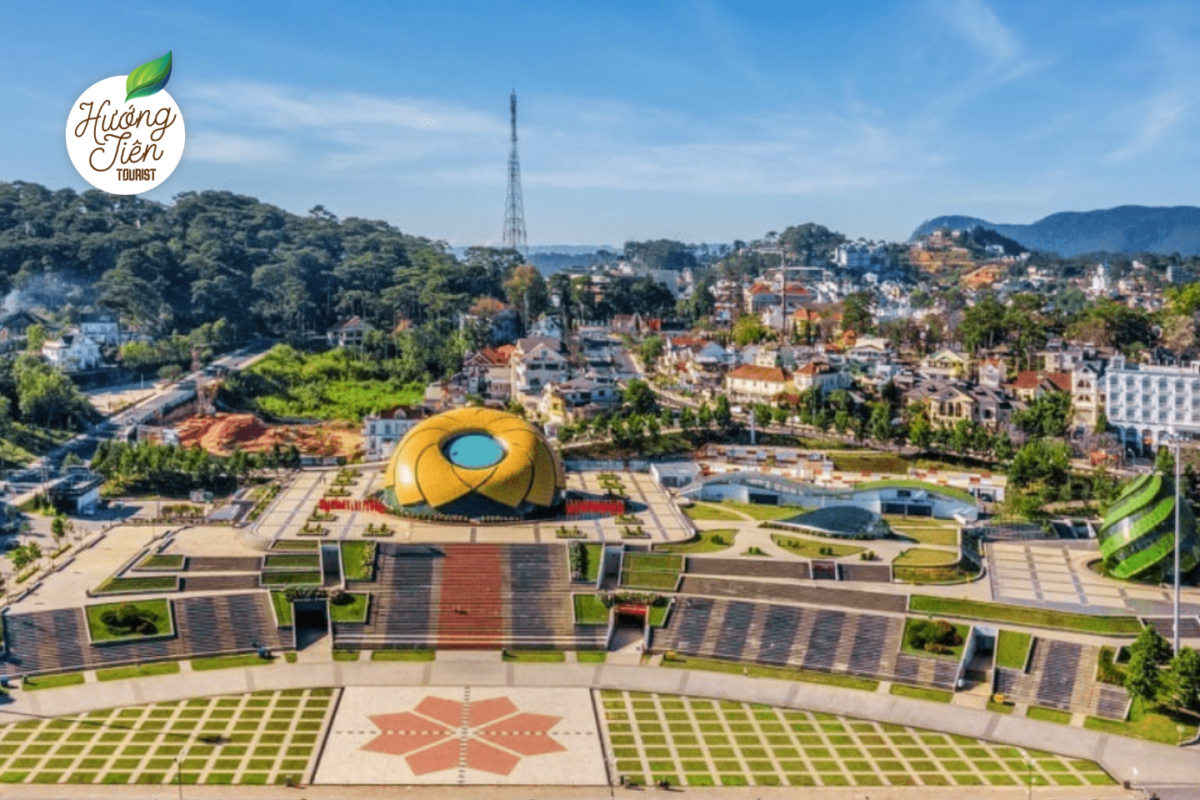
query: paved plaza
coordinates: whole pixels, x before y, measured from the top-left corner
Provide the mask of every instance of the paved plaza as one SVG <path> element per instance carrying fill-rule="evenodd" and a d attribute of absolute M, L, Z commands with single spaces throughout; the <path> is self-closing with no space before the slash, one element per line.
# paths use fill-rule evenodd
<path fill-rule="evenodd" d="M 1173 606 L 1172 594 L 1169 588 L 1105 579 L 1089 568 L 1088 563 L 1100 557 L 1093 543 L 1032 542 L 995 542 L 986 544 L 992 593 L 996 601 L 1096 614 L 1119 614 L 1130 613 L 1140 616 L 1157 616 L 1171 614 Z M 1185 612 L 1195 615 L 1200 611 L 1200 592 L 1189 588 L 1184 595 Z"/>
<path fill-rule="evenodd" d="M 474 687 L 404 688 L 352 687 L 345 689 L 329 734 L 315 781 L 320 784 L 373 784 L 604 785 L 608 783 L 590 693 L 584 689 L 494 689 Z"/>

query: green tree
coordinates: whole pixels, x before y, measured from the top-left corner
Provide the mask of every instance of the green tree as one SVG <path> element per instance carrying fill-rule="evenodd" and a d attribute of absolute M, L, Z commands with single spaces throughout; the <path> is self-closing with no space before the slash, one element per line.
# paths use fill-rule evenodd
<path fill-rule="evenodd" d="M 1065 435 L 1069 427 L 1072 416 L 1071 396 L 1065 392 L 1051 391 L 1038 396 L 1024 409 L 1013 415 L 1013 423 L 1025 432 L 1033 436 L 1061 437 Z"/>
<path fill-rule="evenodd" d="M 645 414 L 654 413 L 657 408 L 657 397 L 646 381 L 639 379 L 634 379 L 629 381 L 623 393 L 623 405 L 630 413 L 639 414 Z"/>
<path fill-rule="evenodd" d="M 26 342 L 27 350 L 34 352 L 40 352 L 48 337 L 45 327 L 41 323 L 36 323 L 27 327 L 26 334 Z"/>
<path fill-rule="evenodd" d="M 766 338 L 769 332 L 758 316 L 747 314 L 738 318 L 733 327 L 733 335 L 735 343 L 740 347 L 760 343 Z"/>
<path fill-rule="evenodd" d="M 727 432 L 732 429 L 733 419 L 731 406 L 727 395 L 722 394 L 717 397 L 713 414 L 713 421 L 722 431 Z"/>
<path fill-rule="evenodd" d="M 1164 687 L 1176 707 L 1193 711 L 1200 711 L 1200 655 L 1190 647 L 1182 647 L 1179 653 L 1171 660 L 1164 676 Z"/>
<path fill-rule="evenodd" d="M 638 354 L 644 366 L 648 369 L 653 369 L 654 365 L 664 352 L 664 343 L 662 338 L 655 333 L 641 342 L 637 349 Z"/>
<path fill-rule="evenodd" d="M 1170 646 L 1162 636 L 1151 626 L 1146 626 L 1142 631 L 1133 644 L 1129 646 L 1130 659 L 1125 671 L 1125 689 L 1134 697 L 1150 703 L 1155 701 L 1162 686 L 1161 666 L 1170 660 Z"/>
<path fill-rule="evenodd" d="M 871 311 L 872 297 L 868 292 L 859 292 L 848 295 L 845 299 L 843 306 L 842 331 L 853 331 L 857 334 L 861 335 L 874 331 L 873 316 Z"/>
<path fill-rule="evenodd" d="M 1005 321 L 1005 308 L 994 296 L 986 295 L 975 304 L 965 310 L 963 319 L 959 327 L 959 335 L 965 347 L 973 353 L 982 348 L 993 348 L 1004 341 L 1007 331 Z"/>
<path fill-rule="evenodd" d="M 1164 446 L 1159 448 L 1155 460 L 1155 470 L 1165 477 L 1173 480 L 1175 471 L 1175 459 L 1174 455 L 1169 448 Z"/>

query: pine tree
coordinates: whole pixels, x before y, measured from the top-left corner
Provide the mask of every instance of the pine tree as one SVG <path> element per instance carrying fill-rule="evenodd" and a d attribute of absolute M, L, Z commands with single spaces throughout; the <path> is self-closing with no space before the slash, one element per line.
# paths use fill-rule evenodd
<path fill-rule="evenodd" d="M 1200 709 L 1200 654 L 1189 647 L 1183 647 L 1171 662 L 1164 676 L 1165 687 L 1172 700 L 1177 707 L 1195 711 Z"/>

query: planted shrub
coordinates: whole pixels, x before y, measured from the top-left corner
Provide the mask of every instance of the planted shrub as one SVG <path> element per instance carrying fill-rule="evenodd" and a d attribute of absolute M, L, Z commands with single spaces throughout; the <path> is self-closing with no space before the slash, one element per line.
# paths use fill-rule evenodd
<path fill-rule="evenodd" d="M 157 633 L 159 621 L 157 614 L 147 609 L 131 604 L 125 604 L 115 609 L 107 610 L 101 616 L 101 622 L 113 632 L 118 635 L 152 635 Z"/>
<path fill-rule="evenodd" d="M 948 652 L 962 643 L 962 638 L 955 627 L 949 622 L 942 620 L 918 620 L 909 625 L 908 642 L 913 649 L 941 653 Z"/>

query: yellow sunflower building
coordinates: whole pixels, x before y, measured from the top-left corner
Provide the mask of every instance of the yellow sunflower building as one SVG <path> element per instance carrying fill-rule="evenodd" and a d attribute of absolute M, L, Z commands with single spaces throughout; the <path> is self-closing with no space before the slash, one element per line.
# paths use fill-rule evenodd
<path fill-rule="evenodd" d="M 560 504 L 565 488 L 565 472 L 557 455 L 539 430 L 515 415 L 487 408 L 467 407 L 438 414 L 414 426 L 398 444 L 385 473 L 383 500 L 391 506 L 414 512 L 431 512 L 472 517 L 493 516 L 527 516 Z"/>

